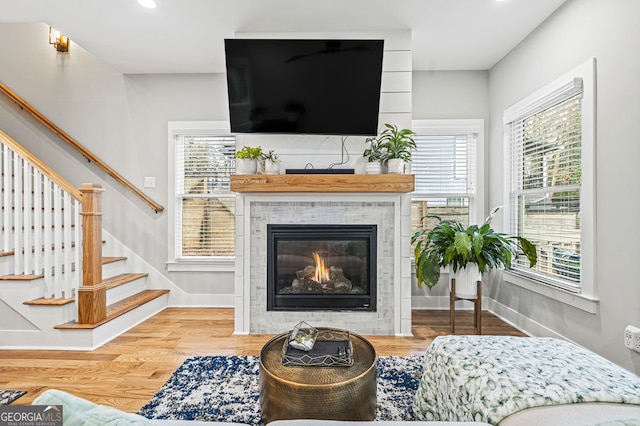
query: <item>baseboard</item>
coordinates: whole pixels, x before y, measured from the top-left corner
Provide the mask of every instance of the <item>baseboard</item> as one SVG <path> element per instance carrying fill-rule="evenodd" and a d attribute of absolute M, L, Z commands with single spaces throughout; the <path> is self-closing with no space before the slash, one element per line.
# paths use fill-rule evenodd
<path fill-rule="evenodd" d="M 486 306 L 486 309 L 497 317 L 526 334 L 530 336 L 543 337 L 552 337 L 570 341 L 570 339 L 531 319 L 521 314 L 513 309 L 502 304 L 492 299 L 488 299 L 486 303 L 483 299 L 483 306 Z"/>

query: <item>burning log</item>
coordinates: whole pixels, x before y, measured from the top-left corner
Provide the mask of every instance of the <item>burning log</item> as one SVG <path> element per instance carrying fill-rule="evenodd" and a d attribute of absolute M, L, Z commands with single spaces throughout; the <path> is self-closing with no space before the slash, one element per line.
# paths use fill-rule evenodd
<path fill-rule="evenodd" d="M 352 285 L 351 281 L 344 276 L 343 269 L 340 267 L 331 266 L 329 269 L 329 276 L 330 280 L 333 284 L 333 288 L 337 290 L 352 290 Z"/>
<path fill-rule="evenodd" d="M 333 291 L 342 292 L 348 292 L 352 290 L 352 282 L 344 276 L 343 268 L 334 266 L 327 268 L 324 260 L 321 256 L 314 252 L 313 254 L 317 265 L 308 265 L 302 270 L 296 272 L 297 277 L 292 282 L 291 287 L 298 290 L 313 292 Z"/>
<path fill-rule="evenodd" d="M 311 265 L 307 265 L 303 270 L 297 271 L 296 275 L 299 280 L 308 280 L 312 279 L 315 273 L 315 268 Z"/>

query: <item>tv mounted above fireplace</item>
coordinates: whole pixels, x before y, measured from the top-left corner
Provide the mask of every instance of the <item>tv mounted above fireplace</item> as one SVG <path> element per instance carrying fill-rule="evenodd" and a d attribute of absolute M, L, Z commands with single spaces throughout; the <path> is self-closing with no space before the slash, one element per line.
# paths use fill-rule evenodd
<path fill-rule="evenodd" d="M 377 134 L 383 57 L 383 40 L 327 39 L 225 39 L 226 70 L 231 131 L 237 133 L 314 134 L 326 135 L 358 135 L 371 136 Z"/>

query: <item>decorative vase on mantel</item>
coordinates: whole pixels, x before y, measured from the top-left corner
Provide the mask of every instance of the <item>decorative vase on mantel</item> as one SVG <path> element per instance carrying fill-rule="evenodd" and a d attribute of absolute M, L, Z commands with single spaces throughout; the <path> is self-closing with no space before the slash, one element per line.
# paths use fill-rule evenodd
<path fill-rule="evenodd" d="M 236 174 L 256 174 L 257 170 L 257 160 L 248 158 L 236 158 Z"/>
<path fill-rule="evenodd" d="M 374 161 L 370 161 L 365 164 L 365 173 L 368 174 L 381 174 L 382 172 L 382 165 L 380 160 L 372 160 Z"/>
<path fill-rule="evenodd" d="M 405 170 L 405 162 L 403 159 L 399 158 L 391 158 L 387 160 L 387 173 L 392 174 L 404 174 Z"/>
<path fill-rule="evenodd" d="M 280 173 L 280 162 L 278 161 L 265 160 L 264 163 L 264 174 L 271 175 L 275 175 Z"/>

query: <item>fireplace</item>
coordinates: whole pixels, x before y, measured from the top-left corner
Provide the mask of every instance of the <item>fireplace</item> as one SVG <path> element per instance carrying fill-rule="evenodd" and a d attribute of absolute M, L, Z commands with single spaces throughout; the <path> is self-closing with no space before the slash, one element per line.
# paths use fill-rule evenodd
<path fill-rule="evenodd" d="M 305 311 L 312 310 L 335 311 L 376 311 L 376 259 L 377 225 L 351 225 L 267 224 L 267 311 Z"/>

